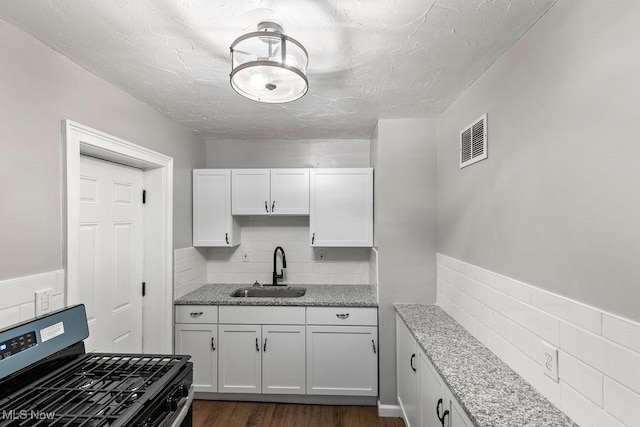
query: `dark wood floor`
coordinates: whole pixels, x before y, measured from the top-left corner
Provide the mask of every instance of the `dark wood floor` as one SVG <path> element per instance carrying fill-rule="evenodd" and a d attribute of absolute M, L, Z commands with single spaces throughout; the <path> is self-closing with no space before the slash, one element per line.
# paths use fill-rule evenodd
<path fill-rule="evenodd" d="M 336 406 L 270 403 L 210 401 L 195 400 L 193 404 L 193 427 L 233 427 L 237 426 L 308 427 L 405 427 L 401 418 L 379 418 L 377 414 L 377 408 L 373 406 Z"/>

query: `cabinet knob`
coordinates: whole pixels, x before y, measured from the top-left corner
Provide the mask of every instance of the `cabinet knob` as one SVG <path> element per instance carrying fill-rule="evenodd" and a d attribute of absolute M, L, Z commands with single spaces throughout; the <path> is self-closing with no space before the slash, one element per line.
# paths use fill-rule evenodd
<path fill-rule="evenodd" d="M 349 316 L 349 313 L 340 313 L 335 315 L 337 316 L 337 317 L 344 320 L 345 318 L 346 320 Z"/>
<path fill-rule="evenodd" d="M 268 207 L 268 203 L 266 200 L 265 203 L 265 209 L 268 214 L 269 211 Z"/>

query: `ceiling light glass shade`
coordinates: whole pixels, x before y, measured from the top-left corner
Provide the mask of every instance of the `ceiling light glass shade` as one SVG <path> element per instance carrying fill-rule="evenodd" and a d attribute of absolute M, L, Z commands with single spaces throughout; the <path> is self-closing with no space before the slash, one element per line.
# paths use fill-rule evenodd
<path fill-rule="evenodd" d="M 282 103 L 294 101 L 305 95 L 308 90 L 308 81 L 306 75 L 308 56 L 306 49 L 297 41 L 283 34 L 281 26 L 270 22 L 263 22 L 258 25 L 258 31 L 246 34 L 235 40 L 230 47 L 232 67 L 230 78 L 232 88 L 241 95 L 253 100 L 266 103 Z"/>

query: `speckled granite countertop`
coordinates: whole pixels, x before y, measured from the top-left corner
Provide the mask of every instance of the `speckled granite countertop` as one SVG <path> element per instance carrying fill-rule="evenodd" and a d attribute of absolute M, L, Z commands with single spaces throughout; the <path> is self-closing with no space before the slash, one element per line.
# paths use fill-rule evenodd
<path fill-rule="evenodd" d="M 235 289 L 251 287 L 237 284 L 208 284 L 174 301 L 176 305 L 249 305 L 302 306 L 348 306 L 377 307 L 375 287 L 370 285 L 300 285 L 307 289 L 305 296 L 294 298 L 269 298 L 257 297 L 247 298 L 229 297 Z"/>
<path fill-rule="evenodd" d="M 527 382 L 510 368 L 439 307 L 434 305 L 408 304 L 394 304 L 395 308 L 421 347 L 471 420 L 479 427 L 498 427 L 543 426 L 547 427 L 576 426 L 567 416 L 540 394 Z"/>

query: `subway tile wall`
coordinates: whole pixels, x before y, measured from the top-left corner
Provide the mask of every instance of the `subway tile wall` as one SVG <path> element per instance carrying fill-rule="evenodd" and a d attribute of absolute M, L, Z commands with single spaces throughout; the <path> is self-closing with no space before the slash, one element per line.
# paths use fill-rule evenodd
<path fill-rule="evenodd" d="M 546 397 L 582 427 L 599 427 L 640 426 L 640 362 L 640 324 L 543 290 L 444 255 L 437 254 L 437 304 Z M 550 379 L 543 372 L 543 340 L 558 348 L 559 383 Z"/>
<path fill-rule="evenodd" d="M 288 285 L 301 284 L 370 284 L 370 268 L 371 248 L 314 248 L 310 247 L 309 216 L 238 216 L 242 228 L 241 245 L 233 248 L 210 248 L 207 257 L 207 282 L 213 283 L 252 284 L 256 281 L 263 284 L 272 282 L 273 256 L 275 247 L 282 246 L 286 254 L 287 266 L 283 283 Z M 278 255 L 277 266 L 278 272 L 282 266 L 280 256 Z M 320 250 L 325 250 L 325 260 L 320 259 Z M 244 252 L 248 252 L 248 261 L 243 261 Z"/>
<path fill-rule="evenodd" d="M 201 249 L 197 249 L 193 247 L 188 247 L 174 250 L 174 298 L 179 298 L 203 285 L 207 282 L 206 277 L 206 268 L 207 262 L 203 253 L 207 250 Z"/>
<path fill-rule="evenodd" d="M 53 311 L 58 309 L 63 308 L 65 300 L 65 275 L 63 270 L 49 272 L 35 275 L 0 281 L 0 329 L 22 321 L 28 320 L 35 317 L 36 308 L 35 305 L 35 292 L 41 290 L 52 289 L 53 293 L 50 303 L 49 311 Z"/>

